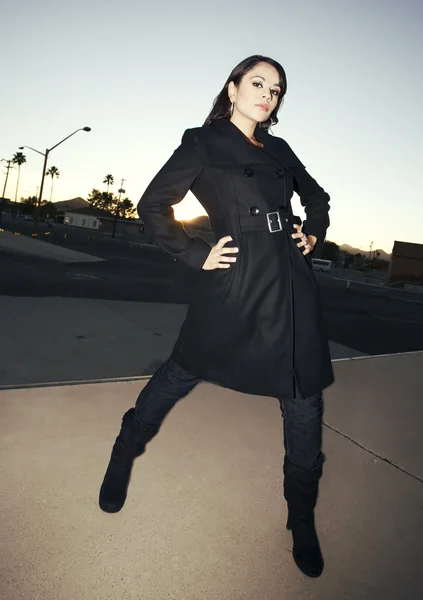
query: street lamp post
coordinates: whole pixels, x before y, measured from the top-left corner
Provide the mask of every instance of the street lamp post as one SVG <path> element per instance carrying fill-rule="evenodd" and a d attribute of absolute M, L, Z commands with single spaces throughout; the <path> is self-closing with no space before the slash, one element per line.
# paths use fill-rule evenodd
<path fill-rule="evenodd" d="M 5 182 L 4 185 L 2 198 L 4 199 L 5 197 L 6 190 L 9 173 L 9 170 L 13 168 L 11 165 L 13 162 L 13 160 L 11 159 L 7 160 L 5 159 L 1 159 L 1 162 L 5 162 L 7 163 L 6 172 Z"/>
<path fill-rule="evenodd" d="M 84 131 L 88 132 L 92 131 L 90 127 L 84 127 L 78 129 L 53 146 L 52 148 L 48 149 L 43 153 L 31 147 L 27 146 L 22 146 L 18 148 L 21 150 L 27 148 L 44 156 L 44 161 L 41 182 L 39 196 L 37 200 L 35 213 L 34 228 L 34 233 L 38 235 L 38 228 L 39 222 L 40 210 L 42 199 L 43 190 L 48 158 L 51 151 L 75 134 L 80 131 Z"/>
<path fill-rule="evenodd" d="M 2 221 L 2 216 L 5 200 L 5 196 L 7 185 L 9 173 L 10 169 L 14 168 L 10 165 L 13 163 L 13 159 L 5 160 L 7 159 L 1 159 L 1 162 L 5 162 L 7 163 L 5 180 L 2 197 L 0 209 L 0 225 Z"/>
<path fill-rule="evenodd" d="M 118 212 L 121 200 L 121 194 L 126 192 L 123 188 L 123 182 L 127 179 L 122 178 L 121 181 L 121 185 L 119 190 L 118 191 L 119 195 L 118 200 L 118 204 L 116 208 L 115 215 L 114 223 L 113 227 L 112 238 L 114 238 L 116 229 Z"/>

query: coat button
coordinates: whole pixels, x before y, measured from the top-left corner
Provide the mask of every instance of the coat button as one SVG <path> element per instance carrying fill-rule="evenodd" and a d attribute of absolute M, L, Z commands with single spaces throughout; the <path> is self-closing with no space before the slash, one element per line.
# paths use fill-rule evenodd
<path fill-rule="evenodd" d="M 275 172 L 277 178 L 283 178 L 285 175 L 285 171 L 282 169 L 280 169 L 276 171 L 276 174 Z"/>
<path fill-rule="evenodd" d="M 244 173 L 246 177 L 252 177 L 254 174 L 254 170 L 248 167 L 246 169 L 245 167 Z"/>
<path fill-rule="evenodd" d="M 254 216 L 258 215 L 259 213 L 260 212 L 258 207 L 251 207 L 249 212 L 250 212 L 251 215 Z"/>

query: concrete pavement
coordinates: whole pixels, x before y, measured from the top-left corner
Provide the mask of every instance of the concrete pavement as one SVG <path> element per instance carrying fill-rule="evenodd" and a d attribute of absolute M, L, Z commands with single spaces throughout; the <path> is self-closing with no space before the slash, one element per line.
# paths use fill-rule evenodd
<path fill-rule="evenodd" d="M 314 581 L 304 576 L 292 562 L 292 535 L 284 529 L 287 513 L 283 493 L 283 460 L 282 423 L 277 400 L 238 393 L 203 382 L 171 411 L 145 453 L 135 464 L 127 502 L 120 514 L 103 514 L 98 507 L 98 492 L 123 412 L 132 406 L 140 386 L 140 381 L 0 391 L 0 429 L 1 433 L 0 492 L 2 563 L 0 582 L 3 600 L 70 600 L 165 600 L 419 600 L 423 595 L 421 571 L 423 516 L 421 377 L 423 357 L 421 353 L 378 358 L 368 357 L 335 362 L 336 383 L 325 392 L 324 445 L 326 460 L 317 510 L 317 526 L 326 563 L 322 577 Z"/>

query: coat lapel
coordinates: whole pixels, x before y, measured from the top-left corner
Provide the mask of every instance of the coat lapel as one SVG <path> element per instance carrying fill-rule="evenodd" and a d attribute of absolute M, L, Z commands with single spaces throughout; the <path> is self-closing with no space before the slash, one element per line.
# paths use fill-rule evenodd
<path fill-rule="evenodd" d="M 257 126 L 255 132 L 256 139 L 265 144 L 261 151 L 276 160 L 282 167 L 304 167 L 304 166 L 287 143 L 281 138 L 269 134 Z"/>
<path fill-rule="evenodd" d="M 269 157 L 284 167 L 288 167 L 303 166 L 289 146 L 283 139 L 271 135 L 257 126 L 255 132 L 256 139 L 263 143 L 264 147 L 260 148 L 249 142 L 241 131 L 227 119 L 217 119 L 209 126 L 203 127 L 211 127 L 216 134 L 210 158 L 211 162 L 215 163 L 238 164 L 246 164 L 269 163 Z"/>
<path fill-rule="evenodd" d="M 258 147 L 250 143 L 239 129 L 229 121 L 225 119 L 217 119 L 210 125 L 203 126 L 209 128 L 216 134 L 213 138 L 213 143 L 211 144 L 209 160 L 214 164 L 218 163 L 228 166 L 232 164 L 245 164 L 243 165 L 262 163 L 267 163 L 269 159 Z"/>

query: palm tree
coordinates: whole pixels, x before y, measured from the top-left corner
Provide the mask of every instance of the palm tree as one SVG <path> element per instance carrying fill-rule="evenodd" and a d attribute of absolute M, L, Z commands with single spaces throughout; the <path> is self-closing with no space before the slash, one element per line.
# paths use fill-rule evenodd
<path fill-rule="evenodd" d="M 12 159 L 13 163 L 18 165 L 18 174 L 16 187 L 15 196 L 15 204 L 17 201 L 18 190 L 20 175 L 20 169 L 21 165 L 25 163 L 26 159 L 25 155 L 21 152 L 16 152 Z"/>
<path fill-rule="evenodd" d="M 107 185 L 107 193 L 109 193 L 109 187 L 114 184 L 114 179 L 113 175 L 109 174 L 107 174 L 104 179 L 103 183 Z"/>
<path fill-rule="evenodd" d="M 52 180 L 51 185 L 51 189 L 50 202 L 52 202 L 52 198 L 53 188 L 54 177 L 55 177 L 59 178 L 60 174 L 60 173 L 57 167 L 53 166 L 52 165 L 46 173 L 46 175 L 47 175 L 51 176 Z"/>

